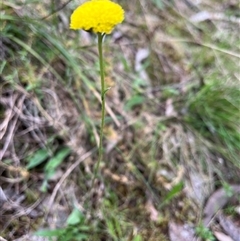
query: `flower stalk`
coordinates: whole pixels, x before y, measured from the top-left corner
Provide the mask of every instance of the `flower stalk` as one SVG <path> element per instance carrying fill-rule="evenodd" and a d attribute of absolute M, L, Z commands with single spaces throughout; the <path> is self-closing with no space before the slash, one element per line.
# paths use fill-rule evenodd
<path fill-rule="evenodd" d="M 103 53 L 102 48 L 102 44 L 105 34 L 99 33 L 97 34 L 98 38 L 98 46 L 99 58 L 100 68 L 101 86 L 101 118 L 100 133 L 100 137 L 98 153 L 98 159 L 94 172 L 94 174 L 92 182 L 92 187 L 93 187 L 95 179 L 99 169 L 99 166 L 102 160 L 103 154 L 103 132 L 105 120 L 105 95 L 107 90 L 105 90 L 104 69 Z"/>

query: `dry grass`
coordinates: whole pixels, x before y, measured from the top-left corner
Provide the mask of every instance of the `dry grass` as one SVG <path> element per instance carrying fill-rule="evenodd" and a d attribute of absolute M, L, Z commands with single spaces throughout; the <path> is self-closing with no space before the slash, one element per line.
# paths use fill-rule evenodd
<path fill-rule="evenodd" d="M 35 240 L 31 233 L 42 228 L 54 229 L 65 227 L 70 213 L 76 208 L 84 214 L 84 225 L 89 227 L 87 234 L 90 240 L 169 240 L 169 222 L 196 224 L 201 220 L 202 212 L 206 200 L 212 192 L 224 182 L 238 184 L 240 175 L 237 143 L 231 139 L 239 130 L 236 123 L 228 129 L 226 114 L 225 110 L 215 108 L 214 96 L 206 94 L 206 90 L 210 84 L 229 82 L 229 86 L 236 86 L 239 82 L 238 70 L 239 48 L 238 39 L 233 30 L 239 20 L 234 11 L 237 6 L 233 0 L 231 4 L 203 1 L 198 5 L 189 4 L 189 1 L 178 1 L 173 5 L 165 1 L 158 1 L 164 4 L 156 8 L 153 1 L 141 1 L 121 2 L 126 12 L 126 19 L 113 35 L 105 40 L 104 53 L 106 57 L 106 83 L 111 89 L 107 94 L 107 113 L 104 144 L 105 148 L 104 161 L 100 166 L 100 174 L 94 189 L 90 190 L 94 164 L 97 160 L 96 145 L 99 139 L 100 103 L 97 52 L 94 36 L 88 33 L 78 33 L 68 30 L 68 16 L 77 4 L 71 1 L 65 6 L 63 1 L 49 3 L 3 2 L 1 12 L 3 12 L 3 30 L 1 38 L 0 121 L 0 187 L 7 198 L 6 203 L 0 191 L 0 206 L 2 199 L 0 226 L 0 236 L 10 240 Z M 204 10 L 209 12 L 209 20 L 196 22 L 191 17 Z M 208 125 L 222 123 L 225 131 L 213 135 Z M 66 146 L 70 149 L 70 154 L 56 161 L 57 157 Z M 231 110 L 238 110 L 237 102 L 232 102 L 230 94 L 225 91 L 224 102 L 226 98 L 235 107 Z M 207 103 L 204 110 L 198 112 L 196 108 L 203 105 L 195 100 L 202 98 Z M 231 122 L 237 121 L 237 115 L 230 111 Z M 32 168 L 28 168 L 29 162 L 34 163 L 38 157 L 39 163 Z M 39 150 L 46 155 L 45 159 L 36 155 Z M 46 163 L 58 162 L 54 168 Z M 50 10 L 56 13 L 48 17 Z M 199 119 L 199 115 L 204 117 L 205 122 Z M 67 229 L 68 234 L 74 231 Z M 227 154 L 231 147 L 231 155 Z M 219 15 L 211 14 L 218 11 Z"/>

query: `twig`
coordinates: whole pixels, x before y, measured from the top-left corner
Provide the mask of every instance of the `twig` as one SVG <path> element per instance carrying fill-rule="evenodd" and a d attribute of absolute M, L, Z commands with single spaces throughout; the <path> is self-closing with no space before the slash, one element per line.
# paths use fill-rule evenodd
<path fill-rule="evenodd" d="M 80 159 L 76 162 L 70 166 L 61 178 L 55 187 L 50 198 L 48 205 L 48 210 L 45 216 L 46 217 L 48 216 L 49 212 L 50 211 L 52 206 L 57 193 L 59 189 L 65 180 L 71 173 L 75 168 L 79 166 L 81 162 L 82 162 L 87 158 L 89 157 L 94 153 L 95 149 L 95 148 L 90 151 L 82 155 Z"/>
<path fill-rule="evenodd" d="M 59 7 L 55 10 L 49 14 L 41 18 L 43 20 L 55 14 L 56 13 L 61 10 L 69 4 L 72 0 L 70 0 L 68 1 Z"/>
<path fill-rule="evenodd" d="M 7 135 L 6 140 L 4 144 L 3 148 L 0 152 L 0 161 L 1 161 L 11 141 L 15 128 L 16 125 L 19 117 L 19 114 L 15 116 L 15 119 L 14 119 L 12 124 L 9 128 L 8 137 Z M 25 97 L 26 96 L 22 96 L 22 97 L 19 102 L 19 108 L 21 107 L 24 101 Z M 13 102 L 12 110 L 14 107 L 14 103 L 16 102 Z"/>

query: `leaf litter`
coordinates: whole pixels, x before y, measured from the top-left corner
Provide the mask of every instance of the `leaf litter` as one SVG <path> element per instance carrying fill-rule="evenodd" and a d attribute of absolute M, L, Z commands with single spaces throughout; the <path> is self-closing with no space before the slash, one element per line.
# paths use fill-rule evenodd
<path fill-rule="evenodd" d="M 194 227 L 201 218 L 202 211 L 206 214 L 206 218 L 212 222 L 210 228 L 219 236 L 223 232 L 233 239 L 238 237 L 239 226 L 224 214 L 218 216 L 218 211 L 223 209 L 231 200 L 223 192 L 216 191 L 216 185 L 222 177 L 219 170 L 223 173 L 227 170 L 230 184 L 239 180 L 239 176 L 225 166 L 225 161 L 218 152 L 213 152 L 206 140 L 202 140 L 197 133 L 184 124 L 183 113 L 188 111 L 181 96 L 185 96 L 190 86 L 198 79 L 198 75 L 193 74 L 192 64 L 189 60 L 194 54 L 194 47 L 186 44 L 189 38 L 193 45 L 202 41 L 200 30 L 184 19 L 193 17 L 197 8 L 206 9 L 213 7 L 204 1 L 198 4 L 190 4 L 191 9 L 185 0 L 170 6 L 165 0 L 161 6 L 163 11 L 158 10 L 148 2 L 141 0 L 141 7 L 134 1 L 125 6 L 133 11 L 127 11 L 126 22 L 117 30 L 122 33 L 114 39 L 116 44 L 107 46 L 106 53 L 110 67 L 107 71 L 107 77 L 116 83 L 108 94 L 108 113 L 112 119 L 106 129 L 109 135 L 106 141 L 108 162 L 101 165 L 101 172 L 107 183 L 100 180 L 93 193 L 88 195 L 93 165 L 96 158 L 94 148 L 97 138 L 96 129 L 99 113 L 98 105 L 100 97 L 94 86 L 89 89 L 80 81 L 75 83 L 72 75 L 67 76 L 71 81 L 62 87 L 56 77 L 43 66 L 37 69 L 35 76 L 48 79 L 42 82 L 41 88 L 28 92 L 24 89 L 25 85 L 15 77 L 15 87 L 8 85 L 8 81 L 1 82 L 1 111 L 3 106 L 4 114 L 1 118 L 0 130 L 2 140 L 1 145 L 1 195 L 5 208 L 0 211 L 4 214 L 0 222 L 1 228 L 9 217 L 18 217 L 20 222 L 10 223 L 14 228 L 11 234 L 7 232 L 9 226 L 5 225 L 3 235 L 13 240 L 35 239 L 29 234 L 40 227 L 53 227 L 62 226 L 74 208 L 73 202 L 82 208 L 90 223 L 98 217 L 102 218 L 100 224 L 104 224 L 104 212 L 100 207 L 106 203 L 115 203 L 126 218 L 120 225 L 128 237 L 132 237 L 128 229 L 131 222 L 132 233 L 145 240 L 168 240 L 175 241 L 195 239 Z M 39 189 L 44 179 L 44 163 L 54 159 L 67 146 L 71 150 L 54 167 L 60 172 L 47 182 L 45 197 Z M 94 63 L 95 49 L 91 46 L 94 41 L 89 34 L 85 39 L 84 46 L 88 51 L 82 53 L 81 60 Z M 29 163 L 31 171 L 24 172 L 26 165 L 26 157 L 42 149 L 49 151 L 49 157 L 45 158 L 44 154 L 37 160 L 31 159 Z M 55 66 L 62 75 L 68 74 L 69 69 L 65 72 L 68 64 L 62 64 L 56 59 L 59 64 Z M 91 214 L 85 205 L 89 195 L 93 198 L 88 206 L 94 206 L 97 213 Z M 48 4 L 37 6 L 44 11 L 36 14 L 48 15 Z M 222 232 L 214 231 L 216 220 L 221 224 Z M 77 88 L 84 88 L 84 98 L 78 97 Z M 114 51 L 123 54 L 125 62 L 113 55 Z M 96 77 L 88 66 L 85 72 L 91 72 L 88 78 Z M 43 212 L 49 214 L 46 220 L 41 219 Z M 73 95 L 67 91 L 71 82 Z M 226 24 L 219 24 L 219 28 L 225 28 Z M 24 8 L 21 8 L 21 16 L 24 16 Z M 103 231 L 102 240 L 107 240 Z M 206 75 L 211 64 L 207 64 Z M 19 79 L 21 79 L 21 69 L 19 68 Z M 68 16 L 64 9 L 61 14 Z M 177 36 L 180 31 L 184 38 Z M 196 24 L 206 24 L 205 20 Z M 27 15 L 34 14 L 32 9 Z M 78 105 L 73 101 L 76 96 Z M 134 11 L 141 11 L 140 16 Z M 222 5 L 215 3 L 220 9 Z M 139 74 L 143 81 L 139 81 Z M 228 26 L 234 22 L 229 21 Z"/>

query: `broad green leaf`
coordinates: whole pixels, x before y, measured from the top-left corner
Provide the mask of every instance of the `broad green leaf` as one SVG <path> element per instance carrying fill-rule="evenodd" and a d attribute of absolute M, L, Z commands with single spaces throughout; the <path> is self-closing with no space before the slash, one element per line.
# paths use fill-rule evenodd
<path fill-rule="evenodd" d="M 45 149 L 41 149 L 39 150 L 30 157 L 28 159 L 29 162 L 27 166 L 26 167 L 28 170 L 33 168 L 39 165 L 45 161 L 49 156 L 49 154 L 47 150 Z"/>
<path fill-rule="evenodd" d="M 75 208 L 69 216 L 67 220 L 67 224 L 69 225 L 73 225 L 80 224 L 83 219 L 84 218 L 82 213 L 76 208 Z"/>
<path fill-rule="evenodd" d="M 163 206 L 170 201 L 178 194 L 180 193 L 178 192 L 181 192 L 183 188 L 183 182 L 181 182 L 179 183 L 174 186 L 173 187 L 165 197 L 163 203 L 159 206 Z"/>
<path fill-rule="evenodd" d="M 85 240 L 89 240 L 89 236 L 86 234 L 82 234 L 80 233 L 75 236 L 76 240 L 80 241 Z"/>
<path fill-rule="evenodd" d="M 45 167 L 46 174 L 47 173 L 52 173 L 52 171 L 54 172 L 56 168 L 60 165 L 69 154 L 70 153 L 70 149 L 68 147 L 64 147 L 66 148 L 61 149 L 55 156 L 50 159 Z"/>
<path fill-rule="evenodd" d="M 46 179 L 45 178 L 40 188 L 40 190 L 44 193 L 48 192 L 47 191 L 48 184 L 48 180 Z"/>
<path fill-rule="evenodd" d="M 173 187 L 170 192 L 166 195 L 165 200 L 168 201 L 174 198 L 183 188 L 183 182 L 181 182 L 179 183 L 174 186 Z"/>
<path fill-rule="evenodd" d="M 139 235 L 138 235 L 134 237 L 133 241 L 142 241 L 142 237 Z"/>
<path fill-rule="evenodd" d="M 42 230 L 38 231 L 35 233 L 33 233 L 37 236 L 48 237 L 55 237 L 59 236 L 63 234 L 65 230 L 64 229 L 61 229 L 57 230 Z"/>
<path fill-rule="evenodd" d="M 130 99 L 128 100 L 124 108 L 126 110 L 130 110 L 134 108 L 135 106 L 143 103 L 145 99 L 145 97 L 140 95 L 136 95 L 134 96 Z"/>

